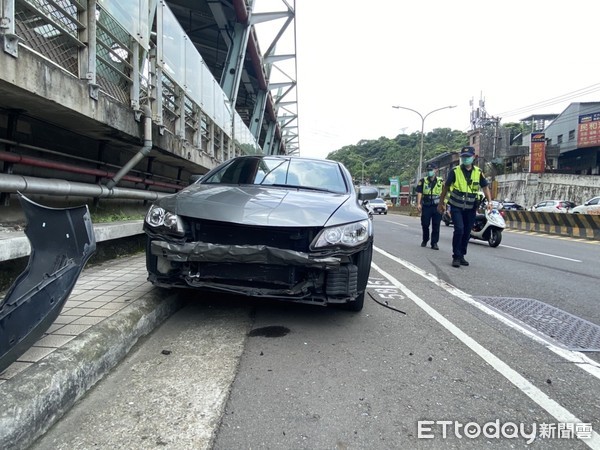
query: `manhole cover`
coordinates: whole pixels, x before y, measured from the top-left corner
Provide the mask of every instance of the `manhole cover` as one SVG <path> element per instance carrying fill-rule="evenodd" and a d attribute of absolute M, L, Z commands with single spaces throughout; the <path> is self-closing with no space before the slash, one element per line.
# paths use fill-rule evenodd
<path fill-rule="evenodd" d="M 600 351 L 600 326 L 542 302 L 534 299 L 524 298 L 492 297 L 475 297 L 475 299 L 490 306 L 504 314 L 514 318 L 534 329 L 546 337 L 550 338 L 571 350 L 587 352 L 595 352 Z"/>

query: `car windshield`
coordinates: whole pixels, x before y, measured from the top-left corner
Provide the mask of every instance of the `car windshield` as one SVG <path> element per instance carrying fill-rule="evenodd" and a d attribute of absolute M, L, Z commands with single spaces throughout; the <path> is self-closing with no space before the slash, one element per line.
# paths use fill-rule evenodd
<path fill-rule="evenodd" d="M 385 204 L 385 203 L 382 199 L 376 198 L 378 199 L 374 199 L 370 201 L 370 203 L 374 203 Z"/>
<path fill-rule="evenodd" d="M 245 157 L 233 159 L 230 163 L 226 164 L 202 179 L 201 184 L 224 184 L 285 186 L 338 193 L 347 193 L 348 189 L 342 173 L 337 163 L 321 160 L 300 159 L 272 156 L 274 157 Z"/>

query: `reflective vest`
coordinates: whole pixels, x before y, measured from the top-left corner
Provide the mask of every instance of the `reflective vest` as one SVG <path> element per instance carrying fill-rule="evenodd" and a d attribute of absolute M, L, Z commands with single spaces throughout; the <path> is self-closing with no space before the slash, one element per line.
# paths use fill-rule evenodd
<path fill-rule="evenodd" d="M 451 187 L 450 196 L 448 202 L 451 206 L 463 209 L 474 209 L 476 203 L 477 195 L 480 190 L 480 185 L 481 171 L 479 167 L 472 166 L 470 184 L 467 180 L 460 166 L 457 166 L 454 170 L 455 180 Z"/>
<path fill-rule="evenodd" d="M 437 176 L 434 183 L 430 183 L 429 177 L 425 177 L 423 180 L 422 204 L 425 206 L 438 205 L 443 186 L 443 180 Z"/>

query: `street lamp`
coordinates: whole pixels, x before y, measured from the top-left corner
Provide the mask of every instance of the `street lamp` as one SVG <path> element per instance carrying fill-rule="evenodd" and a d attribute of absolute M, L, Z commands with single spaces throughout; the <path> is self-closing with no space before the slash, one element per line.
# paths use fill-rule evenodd
<path fill-rule="evenodd" d="M 423 157 L 424 143 L 424 127 L 425 119 L 430 115 L 435 112 L 446 109 L 450 109 L 456 107 L 456 105 L 447 106 L 432 110 L 423 116 L 421 113 L 413 109 L 407 107 L 395 105 L 393 108 L 398 109 L 403 109 L 411 111 L 419 115 L 421 119 L 421 139 L 420 144 L 419 163 L 417 177 L 417 183 L 421 178 Z"/>
<path fill-rule="evenodd" d="M 362 163 L 362 179 L 361 184 L 364 185 L 364 174 L 365 164 L 370 161 L 377 159 L 379 158 L 371 158 L 369 159 L 368 159 L 363 162 Z"/>

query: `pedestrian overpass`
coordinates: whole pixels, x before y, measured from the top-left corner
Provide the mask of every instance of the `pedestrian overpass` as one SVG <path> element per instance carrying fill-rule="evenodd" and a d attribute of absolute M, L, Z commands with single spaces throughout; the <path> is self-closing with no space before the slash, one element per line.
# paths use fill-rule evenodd
<path fill-rule="evenodd" d="M 222 161 L 241 154 L 298 154 L 295 34 L 295 5 L 287 0 L 250 0 L 0 0 L 0 169 L 0 205 L 9 205 L 12 193 L 55 195 L 66 199 L 87 197 L 97 203 L 102 197 L 148 201 L 183 188 L 191 174 L 204 173 Z"/>

